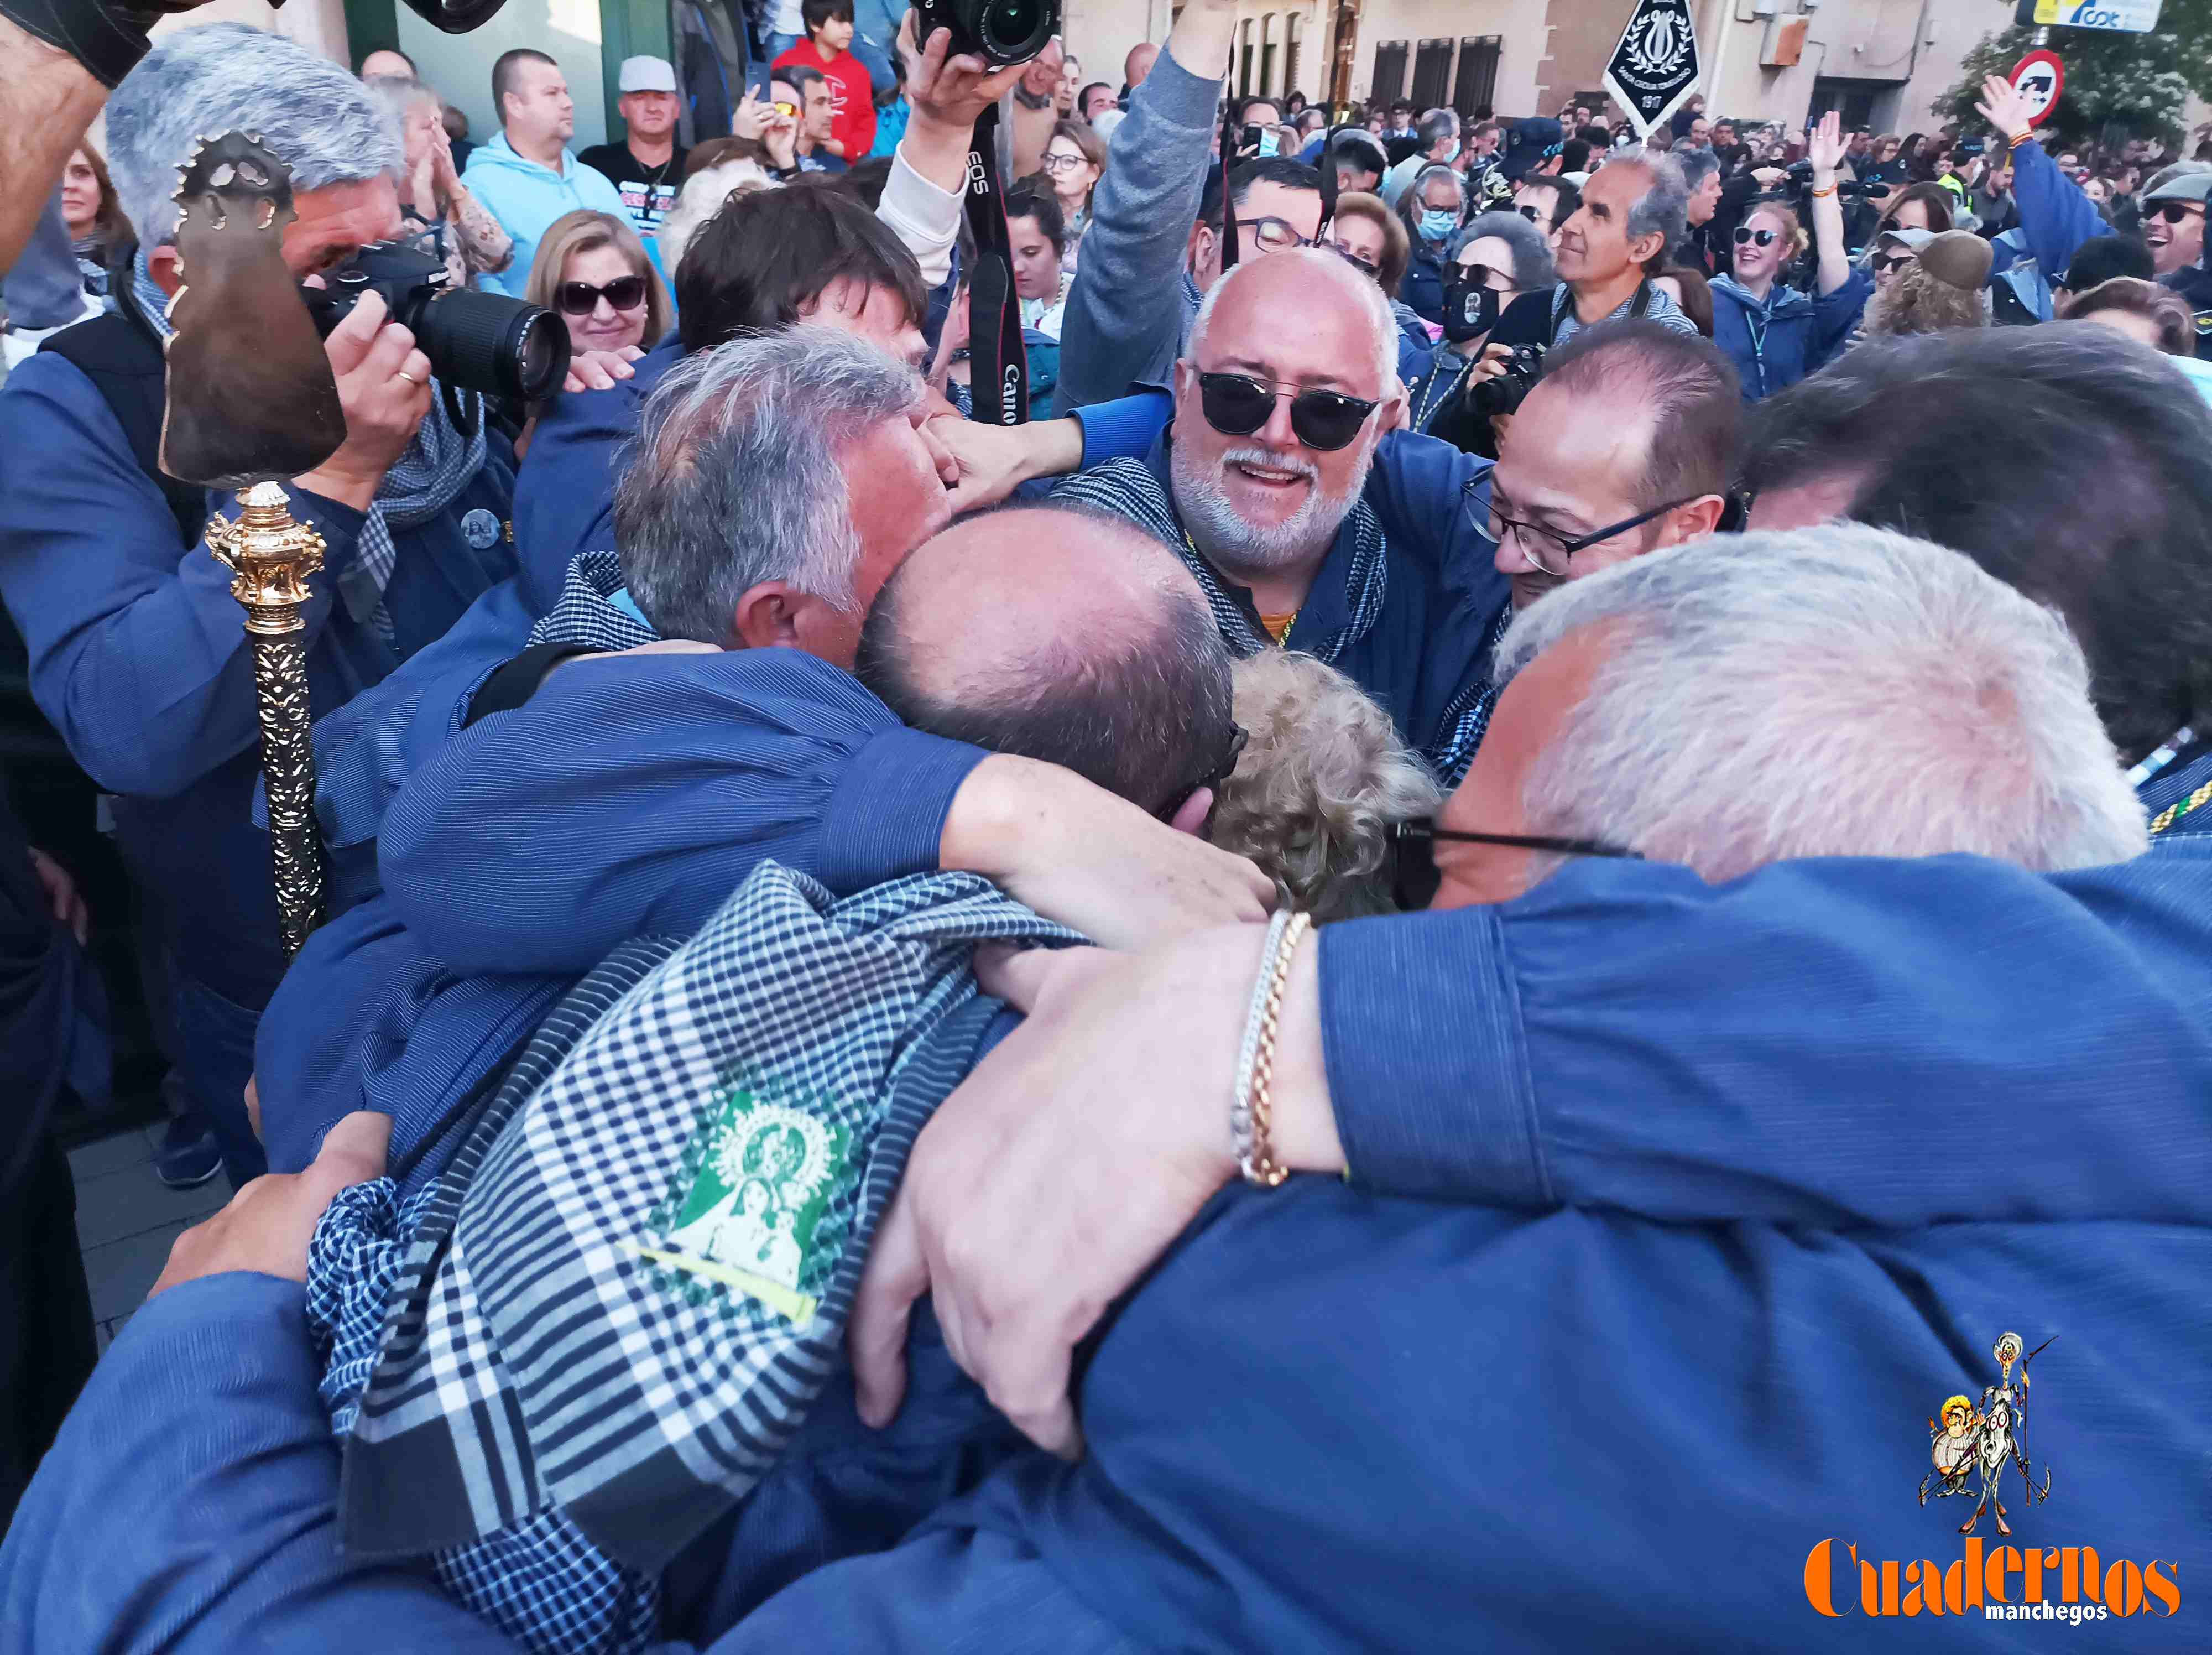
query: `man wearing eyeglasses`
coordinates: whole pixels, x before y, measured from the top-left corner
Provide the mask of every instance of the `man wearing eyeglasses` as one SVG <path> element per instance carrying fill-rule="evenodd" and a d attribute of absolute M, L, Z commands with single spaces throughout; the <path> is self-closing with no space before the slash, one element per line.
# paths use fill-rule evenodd
<path fill-rule="evenodd" d="M 1183 8 L 1152 71 L 1132 94 L 1128 118 L 1115 132 L 1109 163 L 1095 192 L 1092 219 L 1065 314 L 1057 407 L 1067 413 L 1146 387 L 1166 391 L 1202 299 L 1224 271 L 1222 173 L 1209 163 L 1219 126 L 1216 111 L 1237 20 L 1233 0 L 1193 0 Z M 1237 259 L 1247 259 L 1314 243 L 1321 228 L 1320 177 L 1313 168 L 1284 156 L 1233 163 L 1227 181 L 1228 206 L 1236 225 Z"/>
<path fill-rule="evenodd" d="M 1489 521 L 1498 570 L 1510 581 L 1516 613 L 1523 612 L 1560 586 L 1652 551 L 1711 535 L 1725 514 L 1741 441 L 1741 401 L 1736 374 L 1712 344 L 1646 322 L 1621 321 L 1589 331 L 1553 355 L 1511 419 L 1510 435 L 1490 478 Z"/>
<path fill-rule="evenodd" d="M 1224 637 L 1240 656 L 1280 646 L 1310 653 L 1346 673 L 1377 701 L 1447 784 L 1464 770 L 1487 720 L 1488 686 L 1482 660 L 1508 615 L 1504 576 L 1491 566 L 1482 494 L 1486 464 L 1432 440 L 1403 434 L 1382 441 L 1402 416 L 1395 319 L 1376 283 L 1334 251 L 1292 250 L 1241 265 L 1212 289 L 1175 374 L 1174 422 L 1143 460 L 1115 459 L 1062 483 L 1053 496 L 1127 516 L 1178 552 L 1206 593 Z"/>

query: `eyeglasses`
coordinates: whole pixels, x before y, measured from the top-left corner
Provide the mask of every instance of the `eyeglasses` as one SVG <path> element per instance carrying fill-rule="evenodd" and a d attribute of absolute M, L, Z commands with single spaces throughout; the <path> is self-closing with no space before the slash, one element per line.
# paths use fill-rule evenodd
<path fill-rule="evenodd" d="M 1256 246 L 1264 251 L 1273 252 L 1310 246 L 1314 242 L 1298 233 L 1295 228 L 1279 217 L 1267 216 L 1254 220 L 1236 220 L 1239 231 L 1249 234 Z"/>
<path fill-rule="evenodd" d="M 1081 154 L 1048 153 L 1042 158 L 1042 165 L 1044 171 L 1054 173 L 1072 171 L 1085 164 L 1087 158 Z"/>
<path fill-rule="evenodd" d="M 1375 261 L 1340 242 L 1327 242 L 1322 244 L 1370 277 L 1379 276 L 1379 265 Z"/>
<path fill-rule="evenodd" d="M 774 101 L 772 107 L 783 117 L 795 119 L 800 112 L 798 105 L 781 100 Z"/>
<path fill-rule="evenodd" d="M 601 286 L 579 282 L 561 283 L 554 295 L 556 309 L 566 315 L 581 317 L 592 313 L 601 296 L 617 311 L 635 308 L 644 303 L 647 295 L 647 282 L 643 277 L 631 275 Z"/>
<path fill-rule="evenodd" d="M 1437 842 L 1485 843 L 1571 856 L 1591 856 L 1618 860 L 1644 861 L 1640 853 L 1598 841 L 1540 836 L 1492 834 L 1439 829 L 1432 818 L 1419 818 L 1391 824 L 1387 842 L 1391 862 L 1391 884 L 1401 909 L 1408 911 L 1427 909 L 1441 885 L 1441 874 L 1436 865 L 1434 848 Z"/>
<path fill-rule="evenodd" d="M 1231 723 L 1231 733 L 1223 752 L 1196 781 L 1171 793 L 1158 814 L 1158 820 L 1170 821 L 1201 788 L 1218 790 L 1235 770 L 1249 740 L 1249 733 L 1243 727 Z M 1212 812 L 1210 807 L 1205 825 L 1210 826 Z"/>
<path fill-rule="evenodd" d="M 1468 261 L 1456 266 L 1462 279 L 1504 295 L 1519 292 L 1508 273 L 1497 271 L 1481 262 Z"/>
<path fill-rule="evenodd" d="M 1771 245 L 1778 238 L 1779 232 L 1771 229 L 1755 229 L 1747 226 L 1738 226 L 1734 232 L 1734 242 L 1740 246 L 1753 242 L 1762 247 Z"/>
<path fill-rule="evenodd" d="M 1294 434 L 1304 446 L 1322 452 L 1335 452 L 1353 441 L 1379 404 L 1321 388 L 1285 386 L 1237 374 L 1200 372 L 1201 412 L 1212 428 L 1226 435 L 1243 436 L 1257 432 L 1272 417 L 1278 398 L 1287 396 L 1291 402 L 1290 418 Z"/>
<path fill-rule="evenodd" d="M 1884 275 L 1893 269 L 1912 261 L 1917 256 L 1913 253 L 1909 253 L 1898 254 L 1877 254 L 1869 262 L 1871 270 L 1876 276 Z"/>
<path fill-rule="evenodd" d="M 1493 490 L 1489 515 L 1489 532 L 1492 540 L 1502 545 L 1509 532 L 1517 538 L 1523 552 L 1539 570 L 1555 578 L 1566 578 L 1569 562 L 1574 555 L 1648 522 L 1688 502 L 1695 496 L 1672 500 L 1627 519 L 1585 534 L 1571 538 L 1554 531 L 1508 517 L 1498 507 Z M 1546 541 L 1557 547 L 1557 568 L 1548 560 Z M 1480 478 L 1465 485 L 1469 493 L 1480 484 Z"/>
<path fill-rule="evenodd" d="M 1532 223 L 1542 223 L 1546 216 L 1542 210 L 1535 206 L 1528 204 L 1521 204 L 1515 209 L 1528 221 Z"/>
<path fill-rule="evenodd" d="M 2207 211 L 2204 204 L 2169 200 L 2146 204 L 2142 208 L 2143 221 L 2158 218 L 2171 225 L 2179 225 L 2191 211 L 2202 216 Z"/>

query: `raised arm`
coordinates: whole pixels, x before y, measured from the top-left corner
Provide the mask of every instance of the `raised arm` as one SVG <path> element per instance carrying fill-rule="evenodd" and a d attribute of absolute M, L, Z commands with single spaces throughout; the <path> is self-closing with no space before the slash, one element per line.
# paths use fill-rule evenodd
<path fill-rule="evenodd" d="M 1194 0 L 1183 9 L 1164 50 L 1133 98 L 1128 117 L 1116 131 L 1107 169 L 1095 192 L 1093 221 L 1084 239 L 1080 265 L 1068 301 L 1062 338 L 1059 406 L 1070 409 L 1122 396 L 1160 355 L 1179 347 L 1183 314 L 1181 286 L 1207 167 L 1222 76 L 1226 70 L 1237 14 L 1230 0 Z"/>
<path fill-rule="evenodd" d="M 0 271 L 15 265 L 69 159 L 105 102 L 107 88 L 59 46 L 32 33 L 15 21 L 16 3 L 0 8 Z M 24 6 L 25 15 L 50 8 Z"/>
<path fill-rule="evenodd" d="M 1845 242 L 1842 210 L 1835 186 L 1847 147 L 1837 111 L 1825 114 L 1811 139 L 1809 155 L 1812 164 L 1811 214 L 1817 265 L 1814 289 L 1822 296 L 1836 291 L 1850 280 L 1851 273 Z"/>
<path fill-rule="evenodd" d="M 2065 272 L 2075 251 L 2084 241 L 2113 232 L 2077 185 L 2066 177 L 2033 136 L 2026 100 L 2000 76 L 1985 77 L 1984 100 L 1976 106 L 2008 142 L 2014 167 L 2014 197 L 2022 233 L 2045 279 L 2055 284 Z"/>

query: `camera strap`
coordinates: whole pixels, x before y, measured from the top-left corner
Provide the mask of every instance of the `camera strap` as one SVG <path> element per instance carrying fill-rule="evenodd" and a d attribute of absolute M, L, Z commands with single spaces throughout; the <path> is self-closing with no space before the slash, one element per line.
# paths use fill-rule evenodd
<path fill-rule="evenodd" d="M 1028 421 L 1028 376 L 1018 298 L 1012 281 L 1011 244 L 997 163 L 998 106 L 986 106 L 976 120 L 969 152 L 963 210 L 977 254 L 969 277 L 971 416 L 981 423 L 1013 426 Z"/>
<path fill-rule="evenodd" d="M 1222 218 L 1219 272 L 1224 276 L 1237 264 L 1239 250 L 1231 183 L 1231 173 L 1237 151 L 1239 125 L 1237 117 L 1237 100 L 1231 100 L 1224 110 L 1219 143 L 1219 151 L 1222 183 Z"/>

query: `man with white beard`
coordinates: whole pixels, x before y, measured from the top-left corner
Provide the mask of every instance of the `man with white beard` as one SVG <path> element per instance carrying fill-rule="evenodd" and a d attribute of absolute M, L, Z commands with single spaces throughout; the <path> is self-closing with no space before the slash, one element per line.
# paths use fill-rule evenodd
<path fill-rule="evenodd" d="M 1060 484 L 1054 499 L 1089 504 L 1128 518 L 1178 551 L 1204 588 L 1224 639 L 1242 656 L 1276 645 L 1310 653 L 1342 670 L 1382 703 L 1448 787 L 1466 771 L 1496 697 L 1486 674 L 1490 649 L 1510 618 L 1510 595 L 1486 532 L 1489 463 L 1425 436 L 1393 431 L 1405 398 L 1395 372 L 1396 326 L 1378 286 L 1348 261 L 1322 249 L 1296 249 L 1240 265 L 1210 290 L 1174 375 L 1174 420 L 1145 460 L 1115 459 Z"/>

